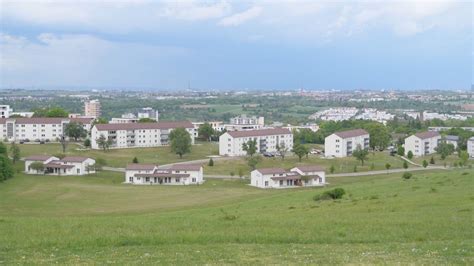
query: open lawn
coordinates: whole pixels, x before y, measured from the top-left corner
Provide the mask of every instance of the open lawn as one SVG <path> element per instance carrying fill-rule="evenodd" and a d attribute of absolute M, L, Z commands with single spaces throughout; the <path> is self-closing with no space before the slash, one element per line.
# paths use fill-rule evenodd
<path fill-rule="evenodd" d="M 412 161 L 419 164 L 422 164 L 425 159 L 429 164 L 430 162 L 431 157 L 433 157 L 435 161 L 435 165 L 439 166 L 443 166 L 446 164 L 447 167 L 454 167 L 455 163 L 459 163 L 460 159 L 457 154 L 454 154 L 449 156 L 443 160 L 442 160 L 440 155 L 438 154 L 434 154 L 425 156 L 417 157 L 413 157 Z M 468 164 L 474 165 L 474 161 L 470 160 L 469 159 Z"/>
<path fill-rule="evenodd" d="M 360 177 L 328 178 L 329 188 L 312 188 L 281 190 L 262 190 L 249 187 L 243 180 L 208 180 L 203 186 L 175 187 L 122 185 L 122 174 L 106 172 L 86 177 L 59 177 L 18 175 L 12 179 L 0 184 L 0 264 L 103 264 L 107 263 L 130 264 L 319 264 L 473 264 L 473 202 L 474 171 L 470 170 L 455 170 L 447 172 L 416 172 L 411 180 L 403 180 L 400 174 Z M 342 187 L 347 193 L 342 200 L 317 202 L 312 200 L 313 196 L 333 187 Z"/>
<path fill-rule="evenodd" d="M 149 148 L 111 149 L 105 152 L 101 150 L 78 150 L 79 146 L 72 143 L 68 145 L 66 154 L 73 155 L 88 156 L 94 158 L 104 158 L 107 162 L 107 166 L 118 167 L 125 167 L 127 163 L 131 163 L 134 157 L 137 157 L 140 163 L 150 163 L 165 164 L 206 158 L 206 156 L 218 154 L 218 143 L 199 142 L 191 147 L 191 153 L 184 155 L 181 160 L 178 155 L 171 152 L 170 147 L 168 146 Z M 46 154 L 50 155 L 62 153 L 62 148 L 60 144 L 54 143 L 41 145 L 39 144 L 23 144 L 19 145 L 21 150 L 21 156 L 24 157 L 36 154 Z"/>
<path fill-rule="evenodd" d="M 354 172 L 354 167 L 357 167 L 357 171 L 360 172 L 374 170 L 385 170 L 385 163 L 390 163 L 392 169 L 397 168 L 402 168 L 403 162 L 400 158 L 388 155 L 388 152 L 376 152 L 375 155 L 371 152 L 368 156 L 368 160 L 363 165 L 353 157 L 325 159 L 318 155 L 309 155 L 308 158 L 304 157 L 300 163 L 297 156 L 288 156 L 282 161 L 280 157 L 268 158 L 263 157 L 262 162 L 257 165 L 257 168 L 280 167 L 287 169 L 300 165 L 319 165 L 325 167 L 328 174 L 332 164 L 335 169 L 334 173 L 339 173 Z M 205 166 L 204 169 L 205 174 L 216 175 L 229 175 L 231 171 L 237 176 L 240 168 L 243 170 L 245 175 L 249 176 L 251 169 L 247 164 L 245 158 L 237 158 L 239 159 L 229 160 L 215 161 L 213 167 Z"/>

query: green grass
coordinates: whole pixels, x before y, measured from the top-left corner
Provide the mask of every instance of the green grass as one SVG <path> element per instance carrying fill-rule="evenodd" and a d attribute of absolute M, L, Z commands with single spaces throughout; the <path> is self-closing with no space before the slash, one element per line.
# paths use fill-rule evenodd
<path fill-rule="evenodd" d="M 152 163 L 165 164 L 206 158 L 206 156 L 218 154 L 218 143 L 198 142 L 197 145 L 193 145 L 189 154 L 185 154 L 181 160 L 178 155 L 171 152 L 170 147 L 168 146 L 149 148 L 116 149 L 112 149 L 105 152 L 101 150 L 78 150 L 79 146 L 72 143 L 68 145 L 66 154 L 71 155 L 75 155 L 88 156 L 94 158 L 104 158 L 107 162 L 108 166 L 117 167 L 125 167 L 126 163 L 131 163 L 134 157 L 138 158 L 139 162 L 144 163 Z M 52 143 L 43 145 L 35 144 L 21 144 L 20 147 L 22 157 L 38 154 L 46 154 L 50 155 L 62 153 L 61 145 Z"/>
<path fill-rule="evenodd" d="M 322 158 L 318 155 L 309 155 L 309 158 L 304 157 L 300 163 L 297 156 L 287 156 L 283 161 L 280 157 L 270 158 L 263 158 L 262 162 L 257 165 L 257 168 L 278 167 L 289 169 L 299 165 L 319 165 L 325 167 L 327 173 L 329 173 L 329 168 L 333 165 L 335 169 L 335 173 L 339 173 L 354 172 L 354 166 L 356 166 L 358 172 L 374 170 L 386 170 L 385 165 L 387 162 L 391 164 L 391 169 L 398 168 L 402 168 L 403 162 L 400 158 L 388 155 L 386 152 L 376 152 L 374 156 L 373 153 L 369 153 L 368 160 L 363 165 L 353 157 L 327 159 Z M 241 168 L 248 177 L 251 170 L 244 158 L 238 158 L 240 159 L 217 161 L 215 159 L 213 167 L 205 166 L 204 169 L 205 174 L 216 175 L 229 175 L 232 171 L 236 176 Z M 374 167 L 372 170 L 372 163 Z"/>
<path fill-rule="evenodd" d="M 400 174 L 360 177 L 328 178 L 331 187 L 281 190 L 261 190 L 250 187 L 242 180 L 208 180 L 203 186 L 173 187 L 147 186 L 130 186 L 121 184 L 122 174 L 104 172 L 95 176 L 77 177 L 27 176 L 22 174 L 0 185 L 0 264 L 102 264 L 106 263 L 135 264 L 346 264 L 473 264 L 473 238 L 472 230 L 474 198 L 472 194 L 474 172 L 470 170 L 457 170 L 446 172 L 415 172 L 412 179 L 403 181 Z M 347 193 L 342 200 L 318 202 L 311 200 L 314 195 L 332 187 L 343 187 Z"/>
<path fill-rule="evenodd" d="M 434 165 L 439 166 L 444 166 L 445 164 L 449 167 L 453 167 L 455 163 L 459 163 L 460 159 L 457 154 L 454 154 L 449 156 L 444 159 L 446 160 L 442 160 L 440 155 L 438 154 L 433 154 L 431 155 L 423 156 L 419 157 L 415 157 L 411 160 L 415 162 L 415 163 L 422 164 L 423 160 L 425 160 L 429 163 L 430 163 L 431 156 L 432 157 L 433 157 L 435 161 Z M 468 161 L 468 164 L 473 164 L 472 161 Z M 429 164 L 429 165 L 433 165 L 431 164 Z"/>

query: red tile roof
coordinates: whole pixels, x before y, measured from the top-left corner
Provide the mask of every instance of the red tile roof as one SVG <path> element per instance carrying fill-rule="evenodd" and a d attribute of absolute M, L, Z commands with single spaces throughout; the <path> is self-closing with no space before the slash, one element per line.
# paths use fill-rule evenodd
<path fill-rule="evenodd" d="M 174 164 L 168 169 L 172 170 L 177 171 L 175 170 L 182 171 L 198 171 L 200 170 L 202 166 L 198 164 Z"/>
<path fill-rule="evenodd" d="M 439 132 L 435 131 L 425 131 L 427 132 L 422 132 L 415 134 L 415 136 L 421 139 L 426 139 L 434 137 L 440 136 Z"/>
<path fill-rule="evenodd" d="M 106 124 L 100 124 L 94 125 L 99 131 L 110 130 L 126 130 L 149 129 L 164 129 L 187 128 L 194 128 L 193 124 L 188 121 L 175 121 L 171 122 L 167 122 L 147 123 L 128 123 Z"/>
<path fill-rule="evenodd" d="M 335 132 L 334 134 L 340 137 L 345 139 L 346 138 L 350 138 L 365 135 L 369 134 L 368 132 L 362 129 L 355 129 L 353 130 L 349 130 L 345 131 Z"/>
<path fill-rule="evenodd" d="M 54 156 L 48 155 L 32 155 L 27 157 L 26 156 L 25 160 L 32 161 L 45 161 Z"/>
<path fill-rule="evenodd" d="M 153 169 L 158 166 L 151 164 L 127 164 L 126 169 L 127 170 L 153 170 Z"/>
<path fill-rule="evenodd" d="M 90 158 L 86 157 L 76 156 L 67 156 L 60 160 L 63 162 L 81 162 L 81 163 Z"/>
<path fill-rule="evenodd" d="M 269 174 L 284 174 L 288 172 L 285 169 L 281 168 L 263 168 L 261 169 L 255 169 L 258 171 L 262 174 L 266 175 Z"/>
<path fill-rule="evenodd" d="M 230 135 L 235 138 L 244 137 L 254 137 L 261 136 L 274 135 L 291 134 L 291 132 L 289 129 L 281 128 L 271 128 L 273 129 L 268 129 L 250 130 L 236 131 L 232 131 L 226 132 Z"/>

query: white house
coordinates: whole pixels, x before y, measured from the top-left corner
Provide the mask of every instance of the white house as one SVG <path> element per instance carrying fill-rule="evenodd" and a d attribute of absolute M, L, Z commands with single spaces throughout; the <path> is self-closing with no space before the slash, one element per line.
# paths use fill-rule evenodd
<path fill-rule="evenodd" d="M 187 121 L 182 121 L 178 122 L 141 123 L 139 123 L 96 124 L 92 129 L 91 134 L 91 145 L 92 149 L 101 149 L 97 141 L 100 137 L 102 135 L 111 141 L 110 148 L 121 148 L 144 147 L 155 147 L 169 144 L 169 135 L 172 130 L 178 128 L 184 128 L 187 130 L 191 137 L 192 144 L 194 144 L 194 127 L 192 123 Z"/>
<path fill-rule="evenodd" d="M 459 137 L 454 135 L 447 135 L 442 139 L 448 144 L 452 144 L 456 150 L 458 147 Z"/>
<path fill-rule="evenodd" d="M 325 186 L 325 174 L 324 169 L 318 166 L 299 166 L 293 168 L 289 171 L 281 168 L 271 168 L 257 169 L 251 172 L 251 186 L 262 188 L 288 188 L 292 187 L 315 186 Z"/>
<path fill-rule="evenodd" d="M 222 134 L 219 139 L 219 154 L 226 156 L 241 156 L 246 155 L 246 151 L 243 150 L 242 145 L 250 140 L 256 140 L 257 144 L 257 153 L 272 152 L 277 152 L 277 145 L 286 147 L 290 152 L 293 147 L 293 135 L 290 130 L 282 128 L 273 128 L 271 129 L 250 130 L 240 131 L 232 131 Z"/>
<path fill-rule="evenodd" d="M 9 118 L 11 114 L 12 110 L 9 105 L 0 105 L 0 118 Z"/>
<path fill-rule="evenodd" d="M 472 138 L 468 139 L 467 146 L 467 150 L 470 156 L 470 157 L 474 157 L 474 137 L 470 137 Z"/>
<path fill-rule="evenodd" d="M 10 142 L 23 140 L 38 141 L 36 140 L 45 141 L 54 141 L 62 137 L 64 133 L 64 130 L 67 124 L 74 122 L 81 124 L 87 132 L 90 132 L 93 120 L 92 118 L 49 118 L 39 117 L 25 118 L 0 118 L 0 139 L 5 139 Z"/>
<path fill-rule="evenodd" d="M 204 182 L 203 177 L 203 169 L 201 165 L 185 164 L 176 164 L 167 169 L 158 168 L 158 165 L 148 164 L 130 164 L 126 166 L 125 177 L 125 183 L 140 185 L 186 185 L 201 184 Z"/>
<path fill-rule="evenodd" d="M 441 136 L 439 132 L 433 131 L 426 131 L 428 132 L 423 132 L 412 135 L 406 138 L 404 146 L 406 154 L 410 151 L 416 156 L 422 156 L 432 154 L 436 152 L 435 150 L 441 140 Z"/>
<path fill-rule="evenodd" d="M 325 157 L 344 157 L 351 156 L 353 151 L 359 146 L 363 149 L 369 149 L 370 136 L 368 132 L 362 129 L 355 129 L 346 131 L 336 132 L 332 134 L 325 138 Z"/>
<path fill-rule="evenodd" d="M 64 157 L 62 160 L 56 157 L 47 155 L 33 155 L 25 158 L 25 173 L 30 174 L 39 174 L 62 175 L 84 175 L 92 173 L 96 173 L 93 167 L 95 164 L 95 160 L 87 157 L 71 156 Z M 40 172 L 31 168 L 31 164 L 35 162 L 39 162 L 43 164 L 44 169 Z"/>

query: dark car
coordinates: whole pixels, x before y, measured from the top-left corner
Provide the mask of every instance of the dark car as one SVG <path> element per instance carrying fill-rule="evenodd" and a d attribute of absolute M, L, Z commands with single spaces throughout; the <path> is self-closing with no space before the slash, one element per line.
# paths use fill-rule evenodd
<path fill-rule="evenodd" d="M 273 157 L 276 156 L 272 153 L 268 152 L 264 152 L 263 155 L 265 157 Z"/>

